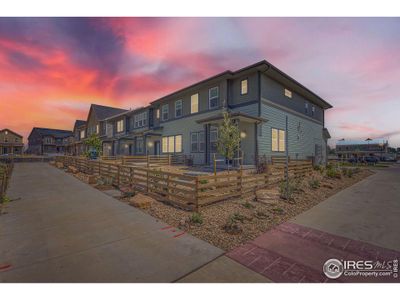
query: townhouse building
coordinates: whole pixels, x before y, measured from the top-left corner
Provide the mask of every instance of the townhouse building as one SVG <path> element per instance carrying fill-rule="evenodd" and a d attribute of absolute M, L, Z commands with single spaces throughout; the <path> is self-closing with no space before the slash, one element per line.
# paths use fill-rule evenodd
<path fill-rule="evenodd" d="M 23 137 L 17 133 L 7 128 L 5 129 L 0 130 L 0 155 L 21 155 L 23 152 Z"/>
<path fill-rule="evenodd" d="M 69 144 L 69 140 L 68 138 L 72 136 L 72 131 L 66 130 L 46 128 L 40 128 L 34 127 L 28 137 L 28 146 L 27 153 L 31 154 L 42 155 L 50 155 L 65 154 L 67 148 Z"/>
<path fill-rule="evenodd" d="M 217 152 L 218 128 L 223 119 L 223 112 L 228 112 L 240 130 L 241 141 L 238 156 L 243 157 L 243 164 L 253 165 L 259 156 L 285 156 L 286 145 L 291 159 L 313 159 L 317 163 L 325 163 L 327 158 L 327 140 L 331 137 L 325 126 L 325 110 L 332 107 L 328 102 L 268 62 L 264 60 L 236 71 L 226 71 L 169 94 L 151 102 L 149 106 L 113 114 L 103 119 L 101 135 L 103 142 L 103 155 L 183 154 L 192 156 L 194 164 L 211 164 L 214 155 L 219 156 Z M 288 130 L 286 130 L 286 117 L 288 121 Z M 287 146 L 285 142 L 286 135 L 288 140 Z"/>

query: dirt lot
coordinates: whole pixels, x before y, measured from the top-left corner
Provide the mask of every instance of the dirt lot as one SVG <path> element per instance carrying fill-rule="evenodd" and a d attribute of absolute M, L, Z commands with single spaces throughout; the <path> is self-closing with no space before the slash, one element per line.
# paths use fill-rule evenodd
<path fill-rule="evenodd" d="M 281 199 L 278 186 L 258 191 L 258 201 L 247 202 L 240 199 L 225 201 L 201 209 L 200 216 L 154 200 L 152 207 L 142 210 L 149 214 L 164 221 L 169 224 L 180 228 L 224 250 L 230 250 L 256 237 L 267 230 L 293 217 L 317 204 L 332 195 L 372 174 L 371 170 L 361 169 L 358 173 L 353 174 L 351 178 L 344 176 L 340 179 L 327 178 L 318 171 L 313 171 L 313 175 L 298 183 L 292 201 Z M 319 187 L 311 188 L 310 183 L 310 178 L 316 179 L 319 183 Z"/>

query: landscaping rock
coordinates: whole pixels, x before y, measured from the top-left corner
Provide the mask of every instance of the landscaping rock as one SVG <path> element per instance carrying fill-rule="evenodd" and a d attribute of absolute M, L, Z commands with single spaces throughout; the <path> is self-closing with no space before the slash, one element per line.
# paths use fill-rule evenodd
<path fill-rule="evenodd" d="M 141 208 L 142 209 L 146 209 L 151 207 L 153 202 L 154 202 L 154 199 L 148 196 L 138 193 L 138 194 L 131 198 L 129 202 L 129 204 L 135 207 Z"/>
<path fill-rule="evenodd" d="M 78 169 L 72 166 L 68 166 L 68 172 L 70 172 L 74 174 L 77 174 L 78 173 Z"/>
<path fill-rule="evenodd" d="M 61 162 L 56 162 L 56 164 L 55 164 L 57 168 L 61 169 L 64 168 L 64 164 Z"/>

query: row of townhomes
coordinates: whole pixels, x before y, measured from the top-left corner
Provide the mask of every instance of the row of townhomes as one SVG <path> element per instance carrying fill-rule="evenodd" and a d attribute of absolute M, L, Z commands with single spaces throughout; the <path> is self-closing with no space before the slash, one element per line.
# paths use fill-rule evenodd
<path fill-rule="evenodd" d="M 329 103 L 292 78 L 264 60 L 236 71 L 226 71 L 152 101 L 148 106 L 130 110 L 115 108 L 92 104 L 86 121 L 78 119 L 74 125 L 71 142 L 68 148 L 68 154 L 81 155 L 85 150 L 84 140 L 92 134 L 98 134 L 102 142 L 102 151 L 104 156 L 130 155 L 144 155 L 183 154 L 192 158 L 194 164 L 206 165 L 212 163 L 214 155 L 217 154 L 218 128 L 223 119 L 223 112 L 228 112 L 239 128 L 241 135 L 241 153 L 237 155 L 243 158 L 243 164 L 253 165 L 259 156 L 273 157 L 285 155 L 286 147 L 285 140 L 286 134 L 288 139 L 288 151 L 291 159 L 314 159 L 316 163 L 325 163 L 327 156 L 327 140 L 331 137 L 325 126 L 325 110 L 332 107 Z M 286 132 L 286 116 L 288 120 L 288 132 Z"/>
<path fill-rule="evenodd" d="M 8 129 L 4 129 L 0 130 L 0 155 L 19 155 L 23 153 L 23 137 L 17 133 Z"/>
<path fill-rule="evenodd" d="M 68 152 L 69 145 L 73 142 L 72 131 L 57 129 L 44 128 L 40 128 L 34 127 L 28 137 L 28 148 L 26 152 L 30 154 L 43 155 L 56 155 L 63 154 Z"/>

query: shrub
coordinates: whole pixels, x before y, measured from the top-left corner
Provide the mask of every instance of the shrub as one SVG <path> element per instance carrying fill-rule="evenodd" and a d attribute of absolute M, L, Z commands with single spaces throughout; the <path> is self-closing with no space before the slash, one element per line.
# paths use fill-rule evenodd
<path fill-rule="evenodd" d="M 310 181 L 309 179 L 309 184 L 310 188 L 314 189 L 318 189 L 320 186 L 320 181 L 318 179 L 314 178 L 313 177 Z"/>
<path fill-rule="evenodd" d="M 234 234 L 238 234 L 242 232 L 242 229 L 235 218 L 234 215 L 230 215 L 232 216 L 229 216 L 226 222 L 223 226 L 223 228 L 227 233 Z"/>
<path fill-rule="evenodd" d="M 340 173 L 339 169 L 333 167 L 331 168 L 327 168 L 326 172 L 326 176 L 329 178 L 335 178 L 340 179 L 341 177 L 341 171 Z"/>
<path fill-rule="evenodd" d="M 279 186 L 280 197 L 284 199 L 289 200 L 293 199 L 293 195 L 295 191 L 296 191 L 298 187 L 296 183 L 299 181 L 297 181 L 289 180 L 289 182 L 287 185 L 286 181 L 282 181 Z"/>
<path fill-rule="evenodd" d="M 203 223 L 203 218 L 201 214 L 200 213 L 194 212 L 190 217 L 190 221 L 195 224 L 199 224 L 199 225 Z"/>
<path fill-rule="evenodd" d="M 231 217 L 233 220 L 243 223 L 246 218 L 245 216 L 240 214 L 241 213 L 235 212 Z"/>
<path fill-rule="evenodd" d="M 1 197 L 0 200 L 1 200 L 0 203 L 1 204 L 0 211 L 0 215 L 3 214 L 3 213 L 5 209 L 7 204 L 11 201 L 9 197 L 5 195 Z"/>
<path fill-rule="evenodd" d="M 345 176 L 349 178 L 350 178 L 352 177 L 354 173 L 353 169 L 342 169 L 342 173 L 344 177 Z"/>
<path fill-rule="evenodd" d="M 247 201 L 246 202 L 242 204 L 242 206 L 249 209 L 254 208 L 254 205 L 253 205 Z"/>
<path fill-rule="evenodd" d="M 208 180 L 206 179 L 203 179 L 199 180 L 199 183 L 202 184 L 207 184 L 208 182 Z"/>

